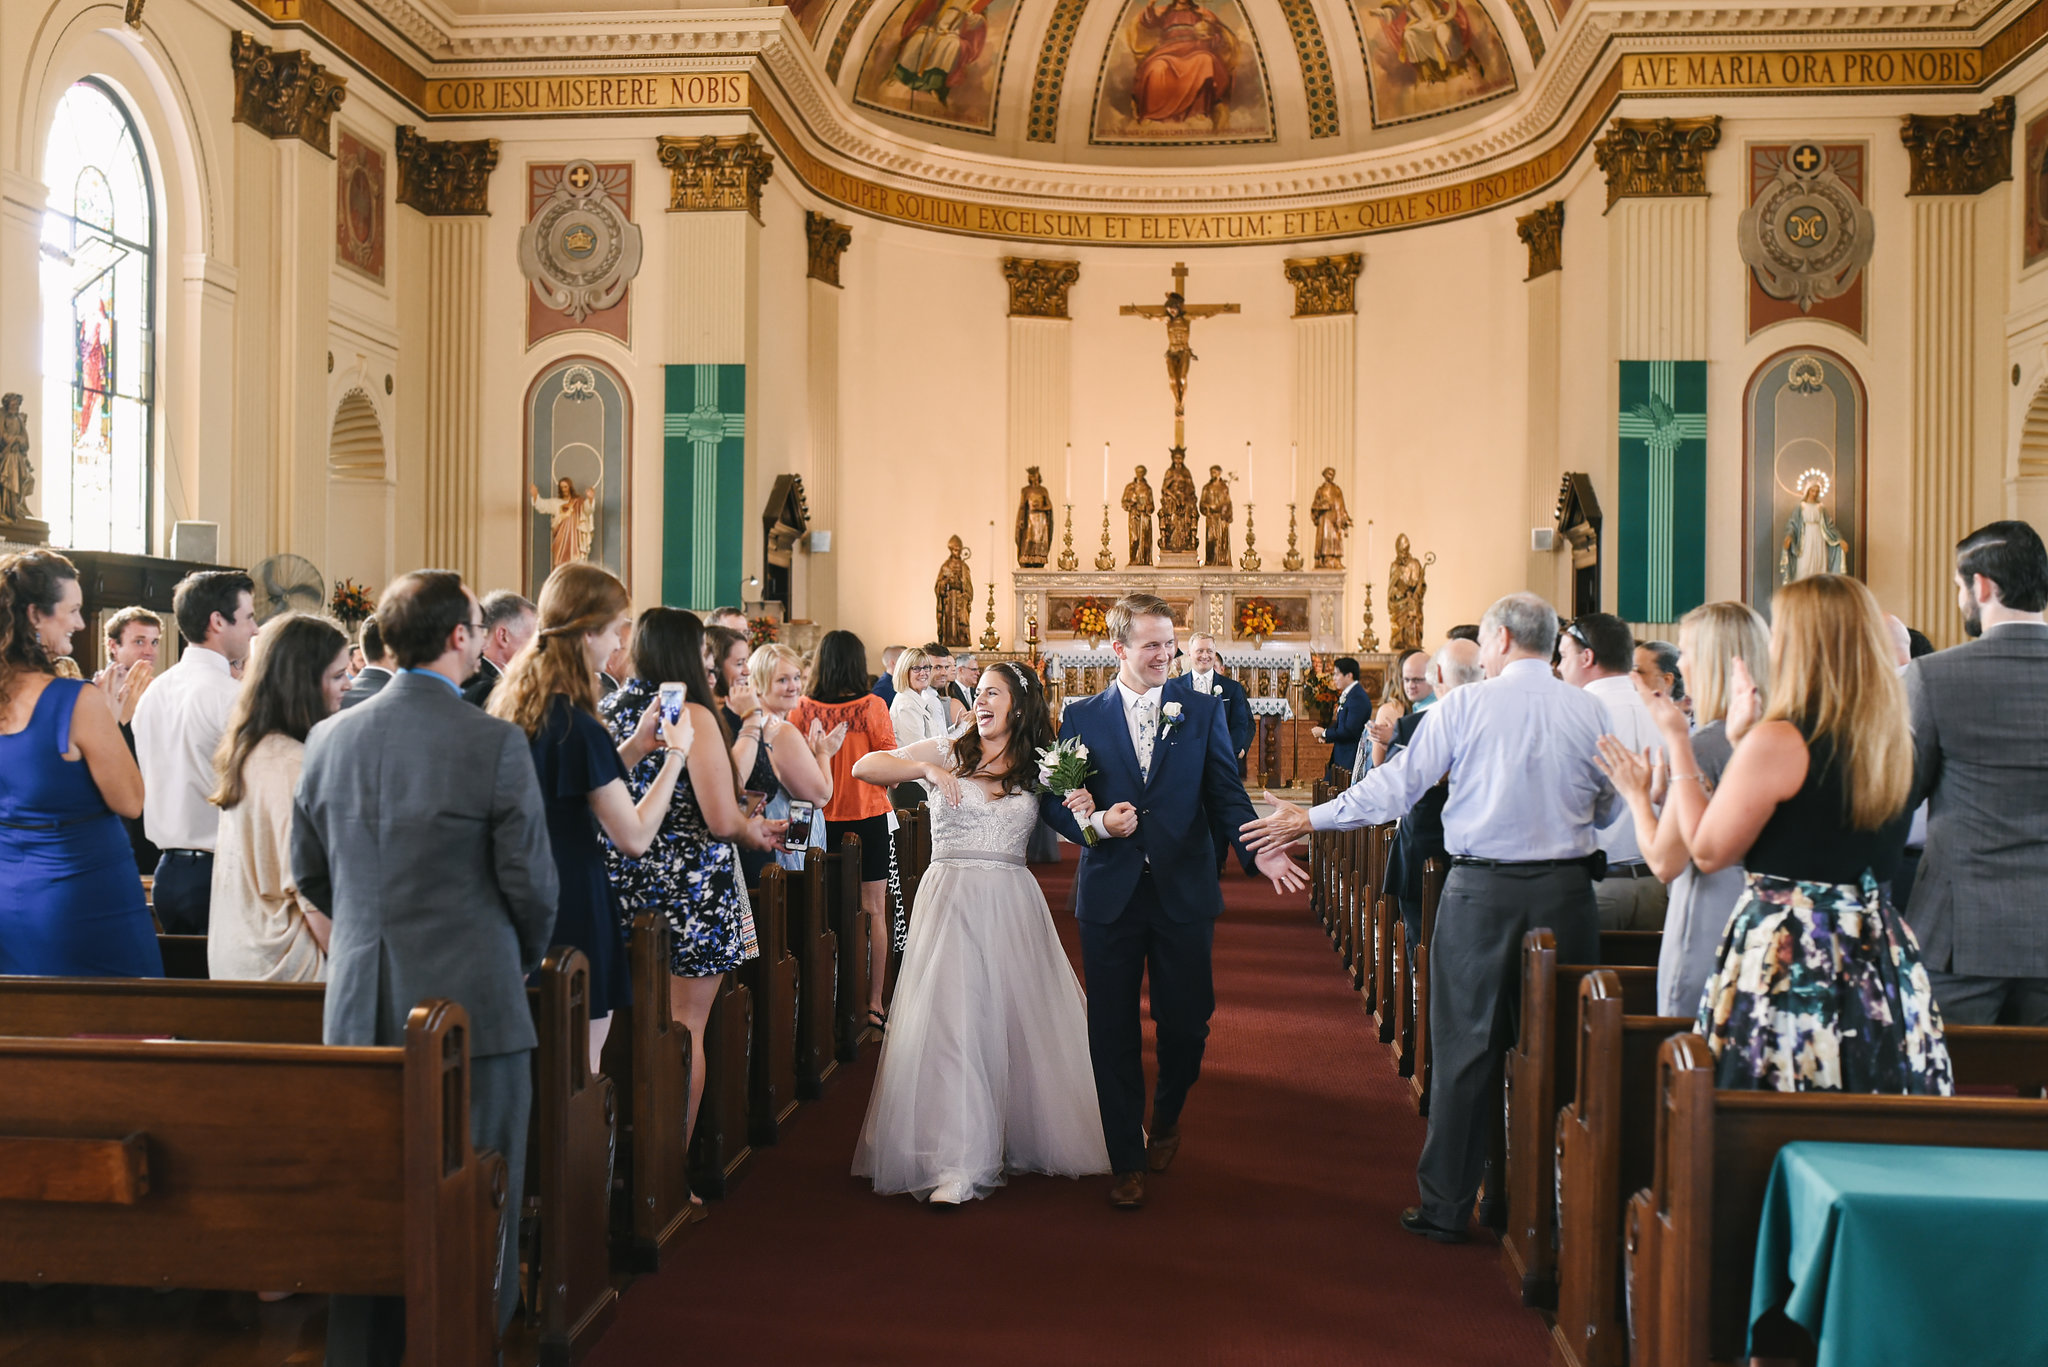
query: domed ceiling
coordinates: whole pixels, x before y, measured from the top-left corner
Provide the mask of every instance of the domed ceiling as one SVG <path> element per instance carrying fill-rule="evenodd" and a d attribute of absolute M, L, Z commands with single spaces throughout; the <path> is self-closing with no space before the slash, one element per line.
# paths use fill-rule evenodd
<path fill-rule="evenodd" d="M 1316 159 L 1432 137 L 1478 119 L 1519 90 L 1544 56 L 1545 38 L 1530 3 L 1563 9 L 1569 0 L 790 0 L 790 12 L 842 95 L 860 110 L 912 137 L 967 150 L 1059 162 L 1218 164 Z"/>

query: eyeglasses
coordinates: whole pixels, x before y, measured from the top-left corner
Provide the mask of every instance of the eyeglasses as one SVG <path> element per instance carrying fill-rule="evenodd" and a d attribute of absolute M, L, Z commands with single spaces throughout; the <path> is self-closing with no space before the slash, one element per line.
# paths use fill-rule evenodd
<path fill-rule="evenodd" d="M 933 671 L 933 666 L 927 665 L 914 665 L 907 672 L 911 674 L 927 674 Z"/>

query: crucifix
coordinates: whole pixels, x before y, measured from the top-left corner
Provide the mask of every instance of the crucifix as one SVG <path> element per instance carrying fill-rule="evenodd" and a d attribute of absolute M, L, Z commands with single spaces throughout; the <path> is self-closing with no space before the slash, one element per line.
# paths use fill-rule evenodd
<path fill-rule="evenodd" d="M 1168 292 L 1162 305 L 1127 304 L 1120 307 L 1120 315 L 1166 320 L 1168 345 L 1165 353 L 1170 386 L 1175 397 L 1176 447 L 1183 447 L 1184 394 L 1191 364 L 1197 358 L 1190 348 L 1191 321 L 1221 314 L 1235 314 L 1241 311 L 1240 304 L 1187 304 L 1184 293 L 1188 270 L 1184 263 L 1176 262 L 1172 269 L 1174 288 Z"/>

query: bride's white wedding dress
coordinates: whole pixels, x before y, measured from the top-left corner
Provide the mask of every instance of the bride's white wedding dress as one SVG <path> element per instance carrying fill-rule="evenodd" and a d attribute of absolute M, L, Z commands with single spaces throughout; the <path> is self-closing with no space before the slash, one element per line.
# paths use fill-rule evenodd
<path fill-rule="evenodd" d="M 933 858 L 917 894 L 873 1093 L 853 1164 L 853 1175 L 871 1178 L 876 1192 L 956 1201 L 985 1196 L 1015 1171 L 1079 1176 L 1109 1171 L 1087 1042 L 1085 998 L 1054 930 L 1046 900 L 1025 865 L 1025 846 L 1039 819 L 1037 797 L 1021 793 L 992 798 L 978 784 L 962 779 L 959 805 L 931 795 Z"/>

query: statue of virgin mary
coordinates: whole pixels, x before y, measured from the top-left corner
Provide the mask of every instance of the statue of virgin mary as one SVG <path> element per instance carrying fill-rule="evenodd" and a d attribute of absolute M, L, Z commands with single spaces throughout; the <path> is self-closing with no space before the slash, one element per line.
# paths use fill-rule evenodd
<path fill-rule="evenodd" d="M 1825 487 L 1824 476 L 1809 472 L 1800 485 L 1801 502 L 1788 517 L 1781 549 L 1780 582 L 1786 584 L 1822 573 L 1838 574 L 1845 572 L 1847 543 L 1821 502 Z"/>

